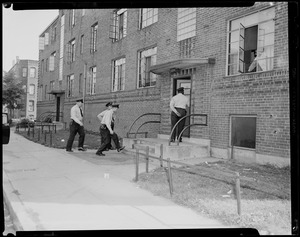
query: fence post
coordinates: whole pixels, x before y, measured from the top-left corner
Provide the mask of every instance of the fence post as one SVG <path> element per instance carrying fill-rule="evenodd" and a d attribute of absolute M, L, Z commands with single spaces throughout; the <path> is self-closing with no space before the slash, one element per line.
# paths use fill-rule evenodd
<path fill-rule="evenodd" d="M 160 144 L 160 166 L 163 167 L 163 160 L 162 162 L 163 156 L 163 144 Z"/>
<path fill-rule="evenodd" d="M 173 186 L 172 175 L 171 171 L 170 158 L 166 159 L 169 161 L 167 161 L 168 169 L 168 174 L 169 184 L 170 194 L 172 197 L 173 191 Z"/>
<path fill-rule="evenodd" d="M 38 129 L 38 141 L 40 141 L 40 129 Z"/>
<path fill-rule="evenodd" d="M 136 175 L 135 179 L 136 183 L 138 180 L 139 166 L 139 151 L 140 150 L 136 149 Z"/>
<path fill-rule="evenodd" d="M 150 172 L 149 171 L 149 146 L 147 146 L 146 149 L 146 173 Z"/>
<path fill-rule="evenodd" d="M 52 131 L 49 131 L 50 138 L 50 142 L 49 146 L 52 147 Z"/>
<path fill-rule="evenodd" d="M 46 145 L 46 138 L 47 132 L 45 130 L 44 137 L 44 142 Z"/>
<path fill-rule="evenodd" d="M 30 126 L 28 125 L 27 137 L 28 136 L 30 136 Z"/>
<path fill-rule="evenodd" d="M 34 126 L 32 129 L 32 136 L 34 139 Z"/>
<path fill-rule="evenodd" d="M 237 203 L 237 207 L 238 215 L 241 215 L 241 202 L 240 187 L 240 181 L 239 174 L 240 173 L 236 172 L 236 189 Z"/>

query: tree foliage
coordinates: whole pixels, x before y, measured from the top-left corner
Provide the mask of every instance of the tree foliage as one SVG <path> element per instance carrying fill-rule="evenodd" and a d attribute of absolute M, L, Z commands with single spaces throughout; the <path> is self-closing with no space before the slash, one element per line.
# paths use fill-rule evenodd
<path fill-rule="evenodd" d="M 16 78 L 13 72 L 9 73 L 7 73 L 3 78 L 2 98 L 2 105 L 7 105 L 7 108 L 11 110 L 16 109 L 21 109 L 23 106 L 22 100 L 25 93 L 24 88 L 23 90 L 24 82 L 23 83 L 22 80 Z"/>

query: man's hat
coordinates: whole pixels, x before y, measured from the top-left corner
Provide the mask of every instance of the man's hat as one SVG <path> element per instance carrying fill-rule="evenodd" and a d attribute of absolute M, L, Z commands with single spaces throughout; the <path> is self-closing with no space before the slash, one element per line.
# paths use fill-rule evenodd
<path fill-rule="evenodd" d="M 106 105 L 106 107 L 112 106 L 112 102 L 108 102 Z"/>
<path fill-rule="evenodd" d="M 112 107 L 119 108 L 119 104 L 115 104 L 113 105 L 112 106 Z"/>
<path fill-rule="evenodd" d="M 177 89 L 178 92 L 183 91 L 184 91 L 184 87 L 181 87 Z"/>
<path fill-rule="evenodd" d="M 82 102 L 83 104 L 83 99 L 81 98 L 79 99 L 77 99 L 76 102 Z"/>

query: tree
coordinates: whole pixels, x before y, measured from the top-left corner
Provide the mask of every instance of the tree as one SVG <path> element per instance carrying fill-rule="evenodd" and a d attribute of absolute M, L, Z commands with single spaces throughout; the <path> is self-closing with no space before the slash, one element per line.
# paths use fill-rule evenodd
<path fill-rule="evenodd" d="M 25 92 L 23 88 L 24 84 L 21 80 L 16 78 L 13 72 L 11 72 L 6 74 L 3 78 L 2 100 L 2 105 L 6 105 L 9 110 L 10 114 L 10 118 L 12 118 L 12 113 L 13 113 L 15 109 L 21 109 L 25 106 L 22 102 L 23 97 L 25 94 Z"/>

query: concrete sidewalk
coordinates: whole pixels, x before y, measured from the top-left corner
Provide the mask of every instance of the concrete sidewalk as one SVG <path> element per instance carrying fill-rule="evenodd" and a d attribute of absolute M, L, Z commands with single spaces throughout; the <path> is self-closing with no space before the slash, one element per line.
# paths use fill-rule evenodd
<path fill-rule="evenodd" d="M 135 174 L 133 159 L 127 155 L 111 151 L 104 157 L 95 156 L 93 149 L 83 152 L 76 151 L 68 154 L 65 150 L 51 148 L 32 142 L 12 132 L 10 143 L 3 146 L 3 185 L 4 197 L 9 207 L 18 230 L 87 230 L 122 229 L 159 229 L 182 228 L 227 228 L 217 221 L 206 218 L 187 208 L 178 205 L 169 200 L 154 195 L 147 191 L 139 189 L 135 183 L 131 181 Z"/>

